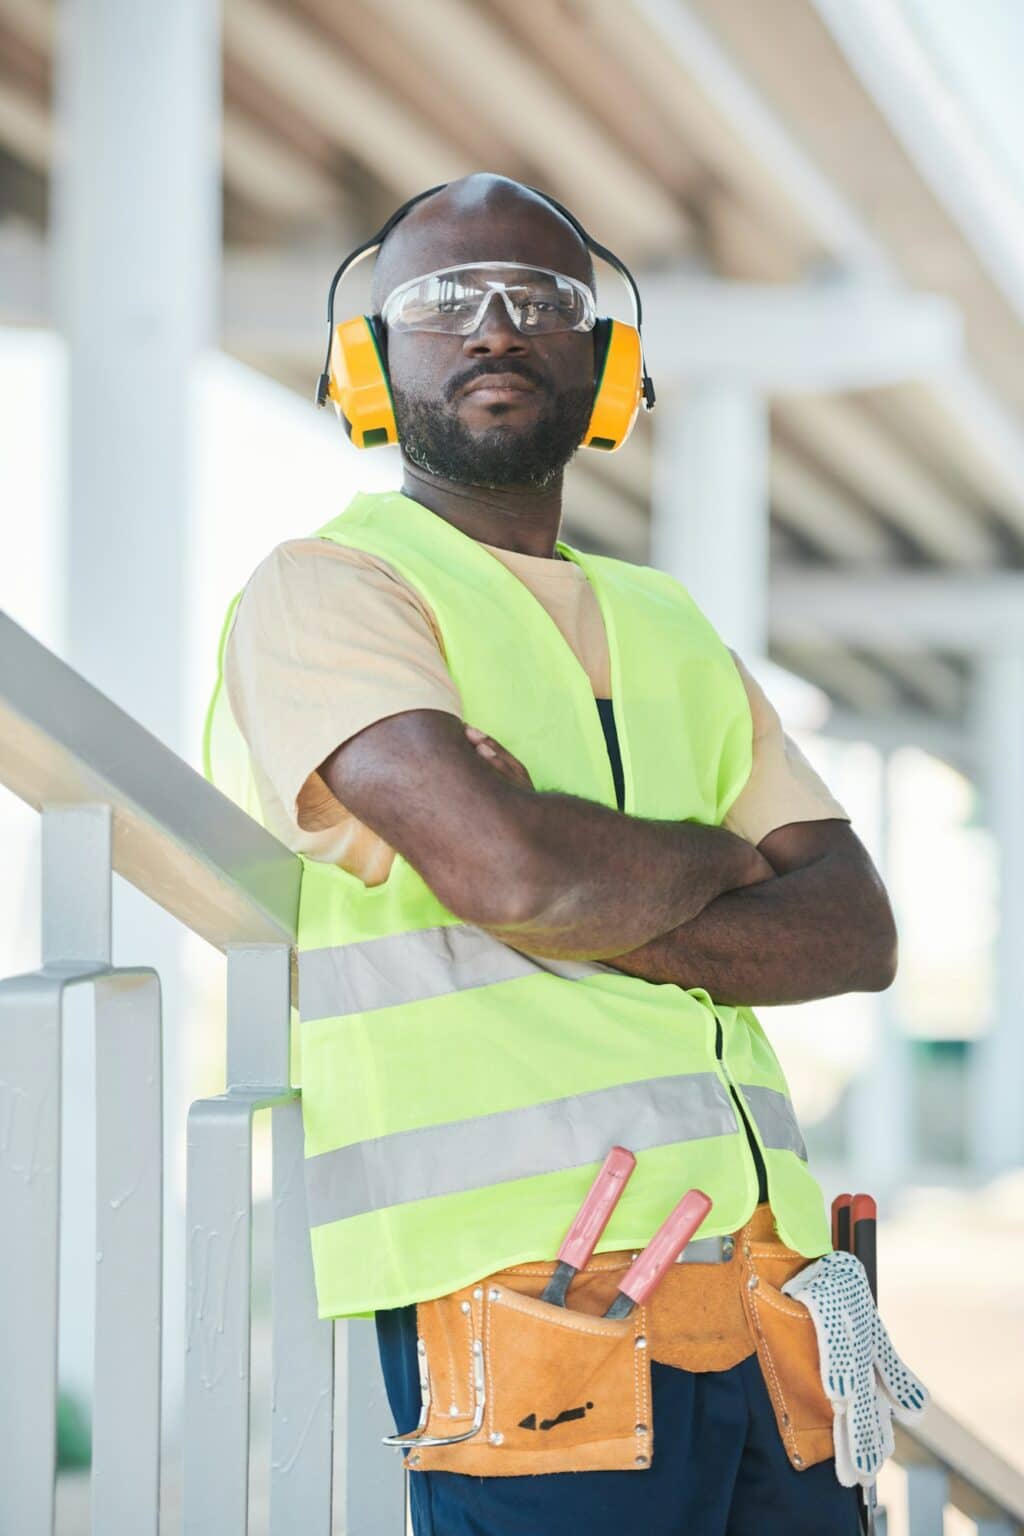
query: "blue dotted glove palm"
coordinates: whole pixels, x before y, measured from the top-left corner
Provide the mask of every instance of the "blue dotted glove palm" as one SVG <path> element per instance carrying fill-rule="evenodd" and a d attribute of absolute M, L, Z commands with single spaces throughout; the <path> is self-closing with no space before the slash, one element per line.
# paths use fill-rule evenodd
<path fill-rule="evenodd" d="M 928 1402 L 928 1391 L 897 1354 L 876 1308 L 863 1265 L 852 1253 L 832 1252 L 812 1263 L 782 1286 L 783 1292 L 804 1305 L 813 1319 L 817 1337 L 823 1385 L 834 1409 L 834 1437 L 837 1480 L 845 1486 L 872 1486 L 882 1463 L 894 1450 L 893 1416 L 909 1423 L 921 1417 Z"/>

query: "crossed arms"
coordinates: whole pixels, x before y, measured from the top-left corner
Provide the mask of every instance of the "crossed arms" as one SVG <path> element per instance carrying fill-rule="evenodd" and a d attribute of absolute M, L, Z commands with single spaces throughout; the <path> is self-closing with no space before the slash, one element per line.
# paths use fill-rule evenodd
<path fill-rule="evenodd" d="M 376 722 L 340 746 L 318 770 L 337 799 L 410 862 L 449 911 L 528 953 L 601 961 L 650 981 L 705 988 L 717 1002 L 756 1005 L 796 1002 L 853 991 L 883 991 L 895 976 L 897 943 L 891 907 L 873 862 L 847 822 L 835 820 L 794 823 L 771 832 L 757 848 L 724 828 L 634 817 L 570 794 L 535 792 L 523 767 L 496 742 L 488 755 L 455 716 L 438 710 L 412 710 Z"/>

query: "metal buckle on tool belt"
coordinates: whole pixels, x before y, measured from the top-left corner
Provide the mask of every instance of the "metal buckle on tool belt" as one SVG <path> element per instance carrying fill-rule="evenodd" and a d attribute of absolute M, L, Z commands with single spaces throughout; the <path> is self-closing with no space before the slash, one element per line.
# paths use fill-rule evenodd
<path fill-rule="evenodd" d="M 714 1264 L 729 1262 L 734 1254 L 735 1240 L 732 1235 L 716 1236 L 691 1241 L 676 1260 L 676 1264 L 687 1263 L 697 1263 Z"/>

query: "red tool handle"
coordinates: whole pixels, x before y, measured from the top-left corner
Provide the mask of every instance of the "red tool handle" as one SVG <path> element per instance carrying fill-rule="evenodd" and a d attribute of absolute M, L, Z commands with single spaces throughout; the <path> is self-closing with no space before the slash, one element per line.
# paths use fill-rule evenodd
<path fill-rule="evenodd" d="M 615 1145 L 608 1154 L 585 1200 L 579 1210 L 557 1254 L 557 1259 L 579 1270 L 587 1264 L 636 1164 L 636 1158 L 628 1149 Z"/>
<path fill-rule="evenodd" d="M 873 1297 L 877 1304 L 878 1293 L 877 1276 L 877 1208 L 875 1200 L 869 1194 L 859 1193 L 852 1198 L 851 1213 L 852 1252 L 861 1260 L 866 1272 Z"/>
<path fill-rule="evenodd" d="M 619 1291 L 638 1304 L 642 1304 L 665 1274 L 669 1270 L 712 1208 L 712 1200 L 700 1190 L 692 1189 L 684 1196 L 636 1259 L 618 1287 Z"/>

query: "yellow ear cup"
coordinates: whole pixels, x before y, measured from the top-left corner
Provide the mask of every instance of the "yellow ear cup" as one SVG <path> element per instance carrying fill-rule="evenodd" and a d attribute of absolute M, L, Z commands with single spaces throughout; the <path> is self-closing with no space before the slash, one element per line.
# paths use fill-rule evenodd
<path fill-rule="evenodd" d="M 639 332 L 634 326 L 614 320 L 597 322 L 610 328 L 595 395 L 594 404 L 582 446 L 614 452 L 623 445 L 630 434 L 639 408 L 641 397 L 642 354 Z"/>
<path fill-rule="evenodd" d="M 385 368 L 373 322 L 365 315 L 339 323 L 335 328 L 331 346 L 328 397 L 332 400 L 355 447 L 364 448 L 397 443 L 397 432 L 393 406 Z"/>

